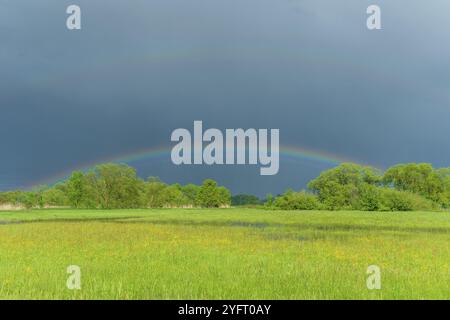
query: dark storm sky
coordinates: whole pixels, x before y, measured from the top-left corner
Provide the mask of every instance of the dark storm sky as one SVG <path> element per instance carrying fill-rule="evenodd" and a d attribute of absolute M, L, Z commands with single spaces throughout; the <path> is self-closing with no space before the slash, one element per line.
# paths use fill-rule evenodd
<path fill-rule="evenodd" d="M 1 0 L 0 5 L 0 105 L 1 117 L 0 190 L 29 186 L 86 163 L 157 146 L 170 146 L 170 133 L 177 128 L 192 128 L 193 120 L 203 120 L 205 127 L 230 128 L 279 128 L 281 144 L 320 150 L 381 167 L 387 167 L 399 162 L 430 162 L 437 166 L 450 166 L 450 2 L 446 0 L 423 1 L 399 0 L 392 1 L 374 0 L 150 0 L 117 1 L 109 0 Z M 305 160 L 281 157 L 279 175 L 261 178 L 258 167 L 213 167 L 173 166 L 168 156 L 132 163 L 142 177 L 159 176 L 167 182 L 196 183 L 207 177 L 215 178 L 235 192 L 246 192 L 261 195 L 280 192 L 289 187 L 299 189 L 328 165 Z M 81 5 L 82 12 L 82 31 L 68 31 L 65 25 L 66 9 L 69 4 Z M 366 8 L 371 4 L 381 5 L 383 31 L 369 31 L 366 27 Z"/>

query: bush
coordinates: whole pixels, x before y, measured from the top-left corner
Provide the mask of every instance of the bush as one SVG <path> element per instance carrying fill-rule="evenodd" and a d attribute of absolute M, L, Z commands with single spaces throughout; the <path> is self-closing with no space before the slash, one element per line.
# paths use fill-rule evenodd
<path fill-rule="evenodd" d="M 403 211 L 426 210 L 433 210 L 437 209 L 437 205 L 431 201 L 419 195 L 405 191 L 399 191 L 394 189 L 384 188 L 380 188 L 380 210 L 387 211 Z"/>
<path fill-rule="evenodd" d="M 324 171 L 315 179 L 308 184 L 308 188 L 317 195 L 321 203 L 329 210 L 353 210 L 363 208 L 367 208 L 367 210 L 377 210 L 378 207 L 376 199 L 369 197 L 374 197 L 369 193 L 375 190 L 374 188 L 381 183 L 381 176 L 377 169 L 374 168 L 361 166 L 349 163 L 343 163 L 337 167 Z M 365 198 L 362 200 L 363 193 Z"/>
<path fill-rule="evenodd" d="M 370 185 L 366 185 L 360 189 L 359 198 L 358 210 L 369 211 L 376 211 L 380 210 L 382 206 L 381 195 L 381 188 L 374 186 Z"/>
<path fill-rule="evenodd" d="M 368 184 L 358 189 L 353 189 L 349 188 L 343 192 L 338 193 L 342 197 L 332 197 L 326 198 L 321 202 L 319 197 L 306 191 L 296 192 L 289 190 L 275 199 L 270 207 L 283 210 L 320 210 L 325 209 L 330 210 L 352 210 L 375 211 L 409 211 L 422 210 L 426 211 L 438 209 L 438 205 L 422 196 L 409 192 L 397 190 L 385 187 L 380 187 Z"/>
<path fill-rule="evenodd" d="M 257 197 L 253 195 L 241 194 L 233 196 L 232 195 L 231 202 L 234 207 L 235 206 L 254 206 L 259 205 L 262 203 L 260 199 Z"/>
<path fill-rule="evenodd" d="M 53 206 L 66 206 L 69 202 L 68 198 L 66 196 L 62 190 L 57 189 L 53 188 L 54 189 L 49 189 L 44 191 L 42 194 L 42 200 L 44 204 L 44 205 Z"/>
<path fill-rule="evenodd" d="M 0 204 L 5 204 L 14 205 L 18 204 L 18 200 L 22 193 L 22 191 L 12 191 L 8 192 L 4 192 L 0 193 Z"/>
<path fill-rule="evenodd" d="M 289 190 L 282 195 L 276 198 L 273 206 L 278 209 L 285 210 L 315 210 L 320 209 L 321 205 L 318 199 L 314 194 L 308 193 L 306 191 L 296 192 Z"/>
<path fill-rule="evenodd" d="M 39 203 L 38 198 L 36 194 L 32 192 L 22 192 L 19 196 L 17 200 L 17 203 L 24 206 L 25 208 L 30 209 L 34 207 L 38 206 Z"/>

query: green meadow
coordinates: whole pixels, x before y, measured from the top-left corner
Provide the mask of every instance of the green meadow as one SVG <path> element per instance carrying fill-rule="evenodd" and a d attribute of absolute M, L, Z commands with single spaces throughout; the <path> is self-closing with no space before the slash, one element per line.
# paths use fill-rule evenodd
<path fill-rule="evenodd" d="M 410 212 L 396 213 L 344 211 L 276 211 L 236 208 L 232 209 L 166 209 L 132 210 L 44 210 L 0 212 L 0 299 L 450 299 L 450 212 Z M 381 269 L 381 290 L 369 290 L 366 285 L 367 269 L 372 264 Z M 71 265 L 79 266 L 81 270 L 81 290 L 69 290 L 66 285 L 69 275 L 66 268 Z"/>

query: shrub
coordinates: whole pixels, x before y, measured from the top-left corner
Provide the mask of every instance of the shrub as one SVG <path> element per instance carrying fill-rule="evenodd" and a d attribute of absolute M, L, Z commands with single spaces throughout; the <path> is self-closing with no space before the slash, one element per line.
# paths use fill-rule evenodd
<path fill-rule="evenodd" d="M 69 201 L 64 192 L 58 189 L 52 188 L 54 189 L 49 189 L 44 191 L 42 194 L 42 200 L 44 204 L 44 205 L 53 206 L 65 206 L 67 205 Z"/>
<path fill-rule="evenodd" d="M 24 206 L 25 208 L 30 209 L 37 206 L 39 203 L 38 204 L 38 199 L 36 194 L 32 192 L 22 192 L 19 196 L 17 200 L 18 204 L 20 204 Z"/>
<path fill-rule="evenodd" d="M 377 211 L 381 209 L 382 205 L 380 188 L 372 185 L 366 185 L 360 189 L 359 198 L 358 208 L 359 210 L 368 211 Z"/>
<path fill-rule="evenodd" d="M 314 194 L 309 193 L 305 192 L 307 191 L 295 192 L 291 190 L 289 190 L 282 195 L 276 198 L 274 202 L 274 207 L 279 209 L 286 210 L 315 210 L 320 208 L 320 203 L 318 199 Z"/>
<path fill-rule="evenodd" d="M 18 204 L 18 200 L 22 193 L 22 191 L 12 191 L 8 192 L 4 192 L 0 193 L 0 204 L 7 204 L 14 205 Z"/>
<path fill-rule="evenodd" d="M 315 179 L 308 184 L 308 188 L 317 195 L 321 203 L 329 210 L 339 210 L 343 209 L 347 210 L 358 209 L 362 207 L 366 207 L 371 210 L 377 210 L 377 205 L 375 199 L 369 199 L 371 191 L 376 190 L 372 187 L 378 186 L 381 182 L 381 174 L 374 168 L 361 166 L 348 163 L 344 163 L 336 167 L 323 172 Z M 365 194 L 365 200 L 361 199 L 362 194 Z"/>
<path fill-rule="evenodd" d="M 431 201 L 419 195 L 405 191 L 400 191 L 392 189 L 386 188 L 380 188 L 380 210 L 389 211 L 402 211 L 425 210 L 433 210 L 437 209 L 437 205 Z"/>
<path fill-rule="evenodd" d="M 241 194 L 233 196 L 232 195 L 231 202 L 234 207 L 235 206 L 255 206 L 261 204 L 261 200 L 257 197 L 253 195 Z"/>

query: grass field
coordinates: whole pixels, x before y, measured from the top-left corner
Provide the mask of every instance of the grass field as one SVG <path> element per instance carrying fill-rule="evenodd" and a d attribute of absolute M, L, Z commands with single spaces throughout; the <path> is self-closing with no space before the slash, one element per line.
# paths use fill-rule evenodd
<path fill-rule="evenodd" d="M 25 212 L 0 212 L 0 299 L 276 299 L 450 299 L 450 212 L 380 213 L 356 212 L 289 212 L 240 209 L 199 210 L 193 209 L 162 209 L 155 210 L 80 211 L 70 210 L 40 210 Z M 69 290 L 66 286 L 68 265 L 78 265 L 81 269 L 82 290 Z M 366 285 L 368 265 L 378 265 L 381 269 L 382 290 L 369 290 Z"/>

